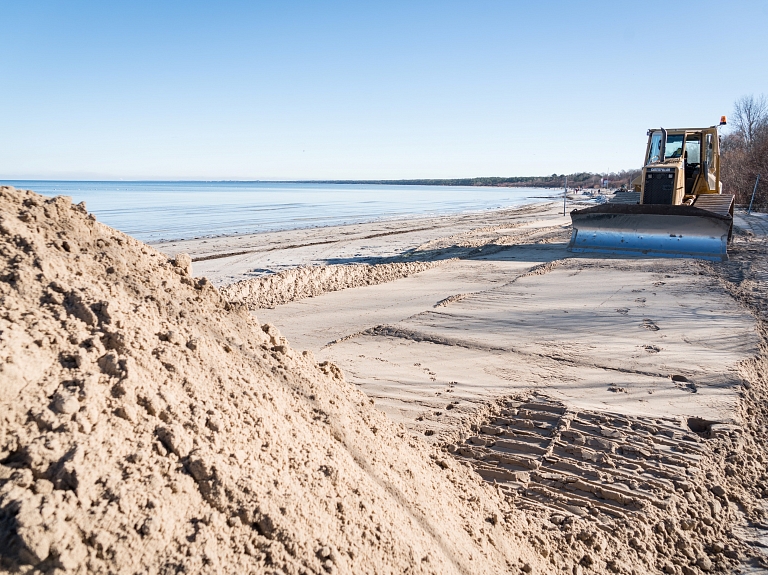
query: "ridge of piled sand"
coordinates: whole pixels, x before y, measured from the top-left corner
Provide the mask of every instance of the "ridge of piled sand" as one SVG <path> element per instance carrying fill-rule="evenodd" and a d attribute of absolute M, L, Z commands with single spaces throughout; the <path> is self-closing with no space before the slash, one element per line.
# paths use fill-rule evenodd
<path fill-rule="evenodd" d="M 256 278 L 239 281 L 220 288 L 220 292 L 227 301 L 244 304 L 252 310 L 272 307 L 329 292 L 350 288 L 385 283 L 406 277 L 435 267 L 450 260 L 435 261 L 397 262 L 371 265 L 367 264 L 337 265 L 300 267 Z"/>
<path fill-rule="evenodd" d="M 244 308 L 228 305 L 206 279 L 192 280 L 188 255 L 172 261 L 138 241 L 96 222 L 83 205 L 73 206 L 67 197 L 50 199 L 4 186 L 0 191 L 0 539 L 3 569 L 51 572 L 59 568 L 80 572 L 353 573 L 496 573 L 525 568 L 545 573 L 544 560 L 524 538 L 528 523 L 491 486 L 478 481 L 469 470 L 411 437 L 376 410 L 365 396 L 348 385 L 333 364 L 316 364 L 310 354 L 295 353 L 271 325 L 260 327 Z"/>

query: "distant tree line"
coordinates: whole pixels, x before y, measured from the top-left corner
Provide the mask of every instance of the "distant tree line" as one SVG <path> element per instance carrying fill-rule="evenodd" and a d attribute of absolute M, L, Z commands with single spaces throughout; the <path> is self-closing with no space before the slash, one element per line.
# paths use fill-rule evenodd
<path fill-rule="evenodd" d="M 549 176 L 493 177 L 485 177 L 450 179 L 419 179 L 397 180 L 338 180 L 322 181 L 317 183 L 348 184 L 362 184 L 421 185 L 470 186 L 508 187 L 538 187 L 561 188 L 565 185 L 566 174 L 553 174 Z M 576 173 L 567 175 L 569 188 L 601 188 L 604 180 L 608 181 L 607 186 L 613 188 L 628 187 L 633 179 L 640 174 L 640 170 L 629 170 L 615 173 L 600 174 L 585 172 Z"/>
<path fill-rule="evenodd" d="M 722 157 L 721 176 L 724 192 L 735 194 L 737 204 L 747 206 L 752 196 L 757 175 L 760 174 L 760 181 L 756 191 L 753 209 L 768 210 L 768 99 L 762 95 L 758 97 L 752 96 L 744 96 L 735 103 L 731 121 L 734 130 L 721 139 L 721 153 Z"/>

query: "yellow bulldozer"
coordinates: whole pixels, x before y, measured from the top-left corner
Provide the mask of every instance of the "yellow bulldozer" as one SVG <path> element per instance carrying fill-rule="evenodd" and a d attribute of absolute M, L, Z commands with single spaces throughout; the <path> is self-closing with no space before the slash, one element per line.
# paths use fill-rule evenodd
<path fill-rule="evenodd" d="M 732 237 L 734 196 L 722 193 L 718 125 L 707 128 L 650 129 L 642 173 L 632 184 L 633 191 L 616 193 L 610 202 L 571 212 L 573 228 L 569 249 L 573 252 L 588 252 L 665 257 L 683 257 L 722 261 L 727 259 L 727 246 Z M 725 125 L 727 119 L 723 116 L 719 125 Z"/>

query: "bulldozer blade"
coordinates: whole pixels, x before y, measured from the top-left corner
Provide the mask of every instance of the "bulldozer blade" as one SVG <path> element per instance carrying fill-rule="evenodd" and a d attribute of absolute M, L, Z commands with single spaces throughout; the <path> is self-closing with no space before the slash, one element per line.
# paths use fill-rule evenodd
<path fill-rule="evenodd" d="M 691 206 L 605 204 L 571 212 L 573 228 L 572 235 L 568 248 L 570 252 L 592 252 L 623 255 L 642 255 L 654 257 L 681 258 L 693 258 L 717 261 L 727 260 L 727 245 L 733 220 L 730 215 L 723 215 Z"/>

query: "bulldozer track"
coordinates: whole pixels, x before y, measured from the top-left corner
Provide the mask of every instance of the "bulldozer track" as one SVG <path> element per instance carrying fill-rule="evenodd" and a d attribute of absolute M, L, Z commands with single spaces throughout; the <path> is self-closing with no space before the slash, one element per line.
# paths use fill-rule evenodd
<path fill-rule="evenodd" d="M 478 433 L 448 448 L 456 457 L 468 463 L 486 480 L 497 483 L 501 489 L 518 498 L 521 505 L 539 508 L 544 507 L 563 514 L 615 518 L 646 513 L 649 505 L 665 511 L 670 505 L 669 493 L 686 493 L 692 489 L 691 480 L 699 473 L 698 464 L 704 450 L 701 437 L 676 419 L 634 417 L 613 413 L 569 409 L 559 402 L 536 396 L 506 400 L 498 413 L 477 427 Z M 692 426 L 705 431 L 710 422 L 692 421 Z"/>

